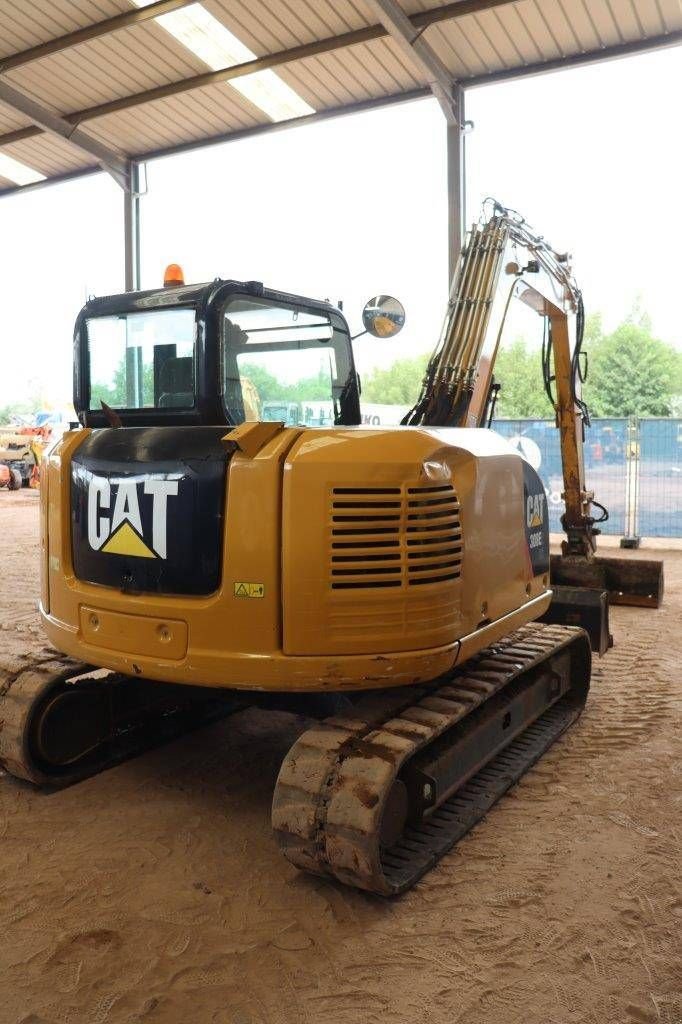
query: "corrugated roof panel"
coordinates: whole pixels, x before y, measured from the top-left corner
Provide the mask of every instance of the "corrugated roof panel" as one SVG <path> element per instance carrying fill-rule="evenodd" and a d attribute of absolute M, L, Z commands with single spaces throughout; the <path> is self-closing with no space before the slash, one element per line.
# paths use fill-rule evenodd
<path fill-rule="evenodd" d="M 531 34 L 542 54 L 544 59 L 555 59 L 565 55 L 561 42 L 557 37 L 558 25 L 561 15 L 556 0 L 525 0 L 519 7 L 519 16 L 526 30 Z M 491 16 L 487 13 L 480 15 L 481 22 L 487 22 Z M 550 4 L 554 9 L 552 18 L 548 18 L 547 9 Z M 512 66 L 516 62 L 510 61 L 506 66 Z"/>
<path fill-rule="evenodd" d="M 456 78 L 463 80 L 617 45 L 682 30 L 681 0 L 515 0 L 484 11 L 435 23 L 424 29 L 424 35 Z M 203 74 L 208 66 L 153 19 L 97 38 L 8 72 L 6 80 L 66 114 Z M 85 122 L 84 127 L 109 145 L 133 155 L 269 124 L 268 118 L 226 81 L 140 105 Z M 319 111 L 411 91 L 425 84 L 425 75 L 390 36 L 386 36 L 274 67 L 275 73 L 311 107 Z M 258 57 L 374 25 L 378 19 L 368 0 L 202 0 L 205 8 Z M 130 0 L 0 0 L 0 58 L 135 8 Z M 50 175 L 89 166 L 88 158 L 61 139 L 41 135 L 7 147 L 16 158 Z M 0 102 L 0 136 L 30 123 Z M 404 11 L 412 14 L 442 7 L 440 0 L 401 0 Z"/>
<path fill-rule="evenodd" d="M 336 77 L 329 73 L 329 69 L 319 65 L 315 58 L 302 61 L 298 61 L 277 70 L 283 80 L 293 88 L 312 106 L 318 110 L 337 106 L 344 101 L 340 96 L 349 94 L 343 93 Z"/>
<path fill-rule="evenodd" d="M 400 50 L 391 40 L 384 38 L 368 44 L 361 44 L 315 58 L 310 58 L 280 67 L 276 73 L 318 111 L 348 102 L 354 102 L 379 95 L 411 90 L 419 83 Z M 348 82 L 354 79 L 357 88 L 348 89 Z"/>
<path fill-rule="evenodd" d="M 416 73 L 409 69 L 398 46 L 391 39 L 380 39 L 370 43 L 360 44 L 316 57 L 310 57 L 282 69 L 282 78 L 295 88 L 302 82 L 306 91 L 301 93 L 316 109 L 358 102 L 384 95 L 390 95 L 403 91 L 410 91 L 422 84 Z"/>
<path fill-rule="evenodd" d="M 643 31 L 647 35 L 654 35 L 665 31 L 665 25 L 661 16 L 661 12 L 656 0 L 637 0 L 635 9 Z"/>
<path fill-rule="evenodd" d="M 569 19 L 578 42 L 577 49 L 582 50 L 591 50 L 598 49 L 602 44 L 590 14 L 590 5 L 583 0 L 560 0 L 563 15 L 565 19 Z M 536 60 L 544 59 L 541 51 Z"/>
<path fill-rule="evenodd" d="M 614 46 L 622 43 L 622 35 L 620 32 L 607 3 L 602 0 L 592 0 L 588 5 L 591 20 L 600 39 L 601 46 Z"/>
<path fill-rule="evenodd" d="M 64 140 L 47 134 L 43 134 L 2 148 L 2 152 L 28 165 L 48 177 L 66 173 L 96 165 L 96 161 L 72 146 Z"/>
<path fill-rule="evenodd" d="M 443 38 L 451 44 L 452 50 L 456 53 L 462 52 L 467 53 L 467 67 L 447 61 L 447 52 L 443 47 L 438 47 L 439 54 L 455 75 L 467 76 L 485 73 L 489 68 L 505 66 L 503 58 L 496 46 L 495 40 L 476 16 L 459 19 L 456 23 L 443 22 L 439 27 Z"/>
<path fill-rule="evenodd" d="M 328 88 L 336 98 L 332 105 L 337 106 L 341 104 L 354 103 L 366 96 L 356 81 L 348 76 L 347 67 L 341 56 L 345 51 L 339 51 L 316 57 L 311 57 L 299 62 L 303 68 L 309 68 L 319 77 L 322 84 Z"/>
<path fill-rule="evenodd" d="M 411 62 L 407 58 L 400 47 L 389 37 L 385 37 L 364 45 L 365 49 L 372 53 L 375 60 L 383 66 L 391 77 L 391 82 L 394 82 L 401 87 L 392 91 L 410 90 L 423 84 L 423 77 Z"/>
<path fill-rule="evenodd" d="M 452 68 L 456 78 L 464 78 L 485 68 L 485 64 L 481 59 L 480 55 L 465 33 L 461 22 L 467 19 L 461 19 L 449 29 L 446 24 L 435 24 L 428 28 L 428 40 L 438 55 L 448 68 Z"/>
<path fill-rule="evenodd" d="M 431 43 L 449 68 L 463 77 L 548 60 L 680 30 L 682 26 L 682 6 L 678 0 L 520 0 L 473 15 L 439 22 L 426 29 L 424 37 Z M 403 0 L 403 7 L 409 13 L 437 8 L 442 4 L 428 0 Z M 448 54 L 448 45 L 456 52 Z"/>
<path fill-rule="evenodd" d="M 665 31 L 672 31 L 678 28 L 682 25 L 682 6 L 678 0 L 658 0 L 657 5 L 662 18 L 665 23 Z"/>
<path fill-rule="evenodd" d="M 258 55 L 316 40 L 341 34 L 369 23 L 358 12 L 355 5 L 343 0 L 332 3 L 327 0 L 248 0 L 206 0 L 205 6 Z"/>
<path fill-rule="evenodd" d="M 236 1 L 228 4 L 223 0 L 204 0 L 204 6 L 248 47 L 257 55 L 273 52 L 292 47 L 316 38 L 312 30 L 300 25 L 291 15 L 283 23 L 278 17 L 262 18 L 262 13 L 254 4 Z"/>
<path fill-rule="evenodd" d="M 620 42 L 624 42 L 628 39 L 636 36 L 638 32 L 632 10 L 630 0 L 605 0 L 605 4 L 611 17 Z"/>
<path fill-rule="evenodd" d="M 523 8 L 502 8 L 496 12 L 497 17 L 516 44 L 518 56 L 513 63 L 522 65 L 546 58 L 549 48 L 553 49 L 556 56 L 569 52 L 578 52 L 583 48 L 573 18 L 573 13 L 581 4 L 575 0 L 571 0 L 568 5 L 561 0 L 553 0 L 555 8 L 551 20 L 545 17 L 541 8 L 539 20 L 534 22 L 532 14 L 535 3 L 531 0 L 527 9 L 530 17 L 524 17 Z M 567 16 L 566 11 L 567 5 L 571 10 L 571 17 Z"/>
<path fill-rule="evenodd" d="M 392 39 L 381 39 L 371 43 L 361 44 L 338 51 L 335 55 L 346 76 L 353 79 L 355 87 L 354 92 L 357 100 L 361 100 L 402 91 L 407 91 L 424 84 L 417 72 L 411 68 L 403 57 L 400 49 Z"/>
<path fill-rule="evenodd" d="M 160 25 L 150 22 L 104 36 L 19 68 L 8 74 L 14 84 L 36 95 L 51 97 L 51 103 L 64 112 L 78 110 L 207 71 L 206 65 L 175 40 Z"/>
<path fill-rule="evenodd" d="M 226 84 L 156 101 L 137 108 L 111 114 L 88 123 L 87 130 L 108 144 L 134 154 L 152 151 L 224 133 L 246 129 L 266 122 L 264 115 L 259 119 L 247 111 L 244 103 L 234 101 L 242 99 Z"/>
<path fill-rule="evenodd" d="M 67 33 L 98 22 L 130 9 L 130 4 L 125 0 L 97 0 L 96 4 L 88 0 L 60 0 L 56 2 L 32 0 L 0 0 L 0 57 L 19 52 Z"/>
<path fill-rule="evenodd" d="M 30 121 L 22 114 L 0 102 L 0 133 L 5 133 L 30 125 Z"/>

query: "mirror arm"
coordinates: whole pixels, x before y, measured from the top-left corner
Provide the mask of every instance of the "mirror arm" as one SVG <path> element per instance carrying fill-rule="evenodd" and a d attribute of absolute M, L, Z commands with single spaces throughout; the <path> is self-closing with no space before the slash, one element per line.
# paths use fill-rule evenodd
<path fill-rule="evenodd" d="M 355 335 L 351 336 L 350 341 L 351 339 L 351 342 L 355 341 L 356 339 L 368 333 L 367 329 L 364 329 L 364 330 Z"/>

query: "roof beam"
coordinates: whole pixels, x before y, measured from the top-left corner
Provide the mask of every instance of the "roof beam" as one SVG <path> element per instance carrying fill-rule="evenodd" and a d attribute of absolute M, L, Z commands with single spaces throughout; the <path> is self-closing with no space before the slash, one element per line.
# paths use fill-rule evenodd
<path fill-rule="evenodd" d="M 20 67 L 26 64 L 118 30 L 136 25 L 190 5 L 195 0 L 159 0 L 143 8 L 136 8 L 47 41 L 20 52 L 14 53 L 0 59 L 0 73 Z"/>
<path fill-rule="evenodd" d="M 429 88 L 420 87 L 406 92 L 373 98 L 318 111 L 313 114 L 281 122 L 259 124 L 250 128 L 220 133 L 204 139 L 196 139 L 134 154 L 131 158 L 136 161 L 149 161 L 180 153 L 193 151 L 257 136 L 323 122 L 337 117 L 404 103 L 429 97 Z M 462 87 L 477 87 L 503 80 L 510 80 L 579 66 L 600 63 L 682 44 L 682 31 L 677 30 L 668 33 L 607 48 L 602 48 L 556 60 L 541 62 L 479 76 L 472 76 L 459 82 Z M 60 182 L 65 182 L 96 173 L 95 168 L 83 168 L 53 176 L 33 184 L 0 189 L 0 199 L 44 188 Z M 41 128 L 29 127 L 0 136 L 0 147 L 40 134 Z"/>
<path fill-rule="evenodd" d="M 362 100 L 284 121 L 260 124 L 234 132 L 222 133 L 203 139 L 194 139 L 186 142 L 137 153 L 132 157 L 132 161 L 139 164 L 177 154 L 194 151 L 262 135 L 282 132 L 320 123 L 340 117 L 412 102 L 416 100 L 429 98 L 431 94 L 427 86 L 410 91 Z M 100 169 L 89 167 L 60 174 L 45 180 L 23 186 L 14 185 L 0 190 L 0 199 L 11 196 L 48 187 L 55 183 L 65 182 L 97 173 Z"/>
<path fill-rule="evenodd" d="M 106 115 L 178 94 L 228 81 L 241 76 L 383 37 L 388 34 L 383 25 L 377 25 L 281 51 L 221 70 L 208 72 L 85 109 L 61 115 L 63 120 L 74 126 Z M 599 62 L 681 44 L 682 30 L 668 33 L 606 48 L 601 48 L 555 60 L 545 61 L 461 79 L 461 85 L 476 86 Z M 518 0 L 459 0 L 411 16 L 409 20 L 415 28 L 423 28 L 435 23 L 499 7 Z M 31 125 L 0 135 L 0 147 L 23 141 L 41 134 L 42 128 Z M 281 125 L 268 123 L 257 128 L 257 132 L 277 130 Z M 317 115 L 309 115 L 305 118 L 282 123 L 283 127 L 308 121 Z M 217 137 L 222 140 L 243 137 L 240 131 Z M 396 100 L 391 97 L 378 99 L 377 105 Z M 421 94 L 421 90 L 414 90 L 405 96 Z M 191 143 L 192 148 L 203 143 Z M 334 109 L 333 117 L 340 112 Z"/>
<path fill-rule="evenodd" d="M 253 60 L 215 71 L 211 71 L 149 89 L 142 92 L 62 115 L 70 124 L 77 124 L 161 99 L 218 84 L 256 72 L 274 68 L 311 57 L 317 56 L 387 36 L 388 32 L 382 23 L 324 39 L 315 41 L 260 57 Z M 455 19 L 512 3 L 518 0 L 456 0 L 440 7 L 417 13 L 408 19 L 415 29 L 422 29 L 441 21 Z M 18 142 L 40 134 L 40 128 L 29 127 L 16 130 L 0 137 L 0 146 Z"/>
<path fill-rule="evenodd" d="M 28 95 L 0 78 L 0 100 L 7 105 L 31 119 L 41 130 L 62 138 L 89 156 L 94 158 L 126 190 L 130 184 L 130 161 L 123 154 L 94 138 L 82 129 L 70 123 L 53 110 L 41 104 Z"/>
<path fill-rule="evenodd" d="M 368 0 L 370 6 L 374 11 L 387 31 L 411 64 L 417 67 L 426 78 L 428 85 L 438 100 L 449 125 L 458 125 L 460 120 L 454 97 L 454 77 L 421 33 L 425 30 L 416 27 L 396 0 Z"/>

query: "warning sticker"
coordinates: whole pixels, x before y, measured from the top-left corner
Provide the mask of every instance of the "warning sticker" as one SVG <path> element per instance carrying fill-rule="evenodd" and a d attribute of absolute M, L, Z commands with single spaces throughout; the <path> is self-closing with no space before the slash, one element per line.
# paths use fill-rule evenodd
<path fill-rule="evenodd" d="M 264 598 L 264 584 L 251 582 L 234 582 L 234 596 L 246 598 Z"/>

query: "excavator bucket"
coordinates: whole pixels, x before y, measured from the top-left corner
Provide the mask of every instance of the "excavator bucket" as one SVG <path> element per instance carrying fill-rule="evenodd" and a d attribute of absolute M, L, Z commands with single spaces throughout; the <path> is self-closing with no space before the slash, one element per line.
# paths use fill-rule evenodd
<path fill-rule="evenodd" d="M 611 604 L 628 605 L 659 608 L 663 597 L 664 577 L 662 561 L 627 558 L 594 557 L 589 559 L 574 556 L 552 555 L 550 569 L 551 582 L 561 587 L 582 588 L 607 592 Z"/>
<path fill-rule="evenodd" d="M 578 626 L 585 630 L 589 637 L 592 651 L 602 656 L 613 646 L 613 638 L 610 632 L 609 621 L 609 597 L 607 592 L 584 587 L 562 586 L 552 582 L 552 601 L 548 609 L 539 621 L 554 625 L 565 625 Z"/>

